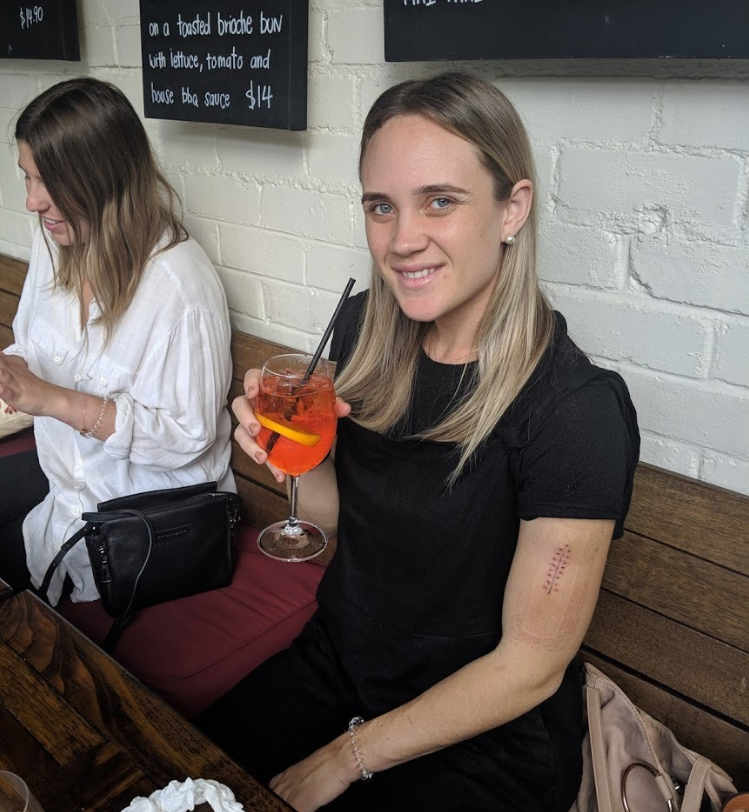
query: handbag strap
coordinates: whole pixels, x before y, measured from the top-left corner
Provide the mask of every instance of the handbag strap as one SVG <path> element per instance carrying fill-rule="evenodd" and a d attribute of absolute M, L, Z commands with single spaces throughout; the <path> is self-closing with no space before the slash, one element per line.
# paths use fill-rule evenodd
<path fill-rule="evenodd" d="M 133 515 L 138 518 L 146 525 L 148 536 L 148 545 L 146 555 L 139 571 L 135 578 L 132 591 L 126 608 L 114 621 L 102 644 L 102 648 L 107 652 L 111 653 L 124 629 L 132 619 L 133 613 L 132 608 L 136 595 L 139 583 L 150 559 L 153 548 L 154 537 L 153 528 L 150 521 L 142 511 L 132 508 L 122 509 L 116 512 Z"/>
<path fill-rule="evenodd" d="M 692 768 L 685 791 L 681 807 L 681 812 L 699 812 L 705 789 L 707 778 L 712 769 L 713 765 L 709 760 L 702 756 L 698 756 Z"/>
<path fill-rule="evenodd" d="M 149 520 L 141 511 L 134 509 L 122 509 L 116 512 L 134 515 L 146 524 L 148 535 L 148 547 L 144 561 L 135 579 L 132 592 L 126 608 L 114 621 L 102 644 L 104 650 L 111 653 L 123 630 L 132 618 L 132 607 L 140 579 L 150 559 L 153 546 L 153 529 Z M 92 523 L 87 523 L 64 543 L 48 567 L 39 592 L 46 598 L 51 580 L 60 563 L 68 553 L 92 528 Z"/>
<path fill-rule="evenodd" d="M 91 525 L 87 523 L 64 543 L 49 565 L 40 588 L 40 592 L 46 601 L 47 593 L 54 573 L 61 562 L 73 546 L 79 542 L 87 533 L 91 529 Z"/>
<path fill-rule="evenodd" d="M 603 739 L 600 694 L 593 686 L 586 685 L 586 699 L 589 733 L 595 787 L 599 812 L 613 812 L 613 806 L 608 779 L 606 761 L 606 754 Z"/>
<path fill-rule="evenodd" d="M 598 812 L 614 812 L 613 789 L 608 772 L 606 747 L 604 742 L 600 692 L 591 685 L 586 685 L 586 701 L 592 762 Z M 670 812 L 676 812 L 677 808 L 675 796 L 669 779 L 654 766 L 640 762 L 629 764 L 621 776 L 620 792 L 621 806 L 626 812 L 630 812 L 627 796 L 626 787 L 628 774 L 635 767 L 645 768 L 652 774 L 656 784 Z M 691 811 L 684 805 L 681 812 L 698 812 L 698 805 Z"/>

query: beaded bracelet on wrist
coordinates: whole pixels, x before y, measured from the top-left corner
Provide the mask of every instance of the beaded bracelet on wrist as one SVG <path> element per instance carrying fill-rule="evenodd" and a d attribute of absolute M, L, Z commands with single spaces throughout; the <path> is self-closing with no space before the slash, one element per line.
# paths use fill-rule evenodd
<path fill-rule="evenodd" d="M 366 721 L 361 716 L 356 716 L 349 721 L 348 729 L 354 756 L 361 774 L 361 780 L 366 782 L 371 780 L 374 774 L 366 769 L 363 762 L 358 741 L 358 727 Z"/>
<path fill-rule="evenodd" d="M 107 395 L 101 395 L 102 405 L 100 412 L 93 426 L 90 430 L 86 430 L 86 420 L 85 395 L 84 398 L 84 425 L 80 432 L 81 435 L 88 438 L 93 438 L 101 425 L 107 409 L 110 400 Z"/>

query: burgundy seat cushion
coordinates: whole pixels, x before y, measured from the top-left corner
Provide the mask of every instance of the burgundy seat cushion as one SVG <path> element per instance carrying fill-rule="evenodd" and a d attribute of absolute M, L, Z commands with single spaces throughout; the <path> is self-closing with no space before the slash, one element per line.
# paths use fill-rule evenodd
<path fill-rule="evenodd" d="M 245 675 L 273 654 L 288 647 L 316 609 L 315 593 L 324 568 L 311 562 L 290 564 L 269 559 L 258 550 L 256 543 L 257 530 L 241 524 L 238 533 L 239 551 L 234 579 L 229 587 L 151 607 L 138 613 L 122 635 L 115 649 L 115 658 L 175 708 L 186 715 L 191 715 L 205 708 L 234 685 Z M 75 604 L 65 599 L 56 609 L 95 642 L 102 641 L 112 622 L 99 602 Z"/>
<path fill-rule="evenodd" d="M 35 446 L 35 441 L 32 426 L 20 432 L 0 439 L 0 457 L 12 455 L 33 449 Z"/>

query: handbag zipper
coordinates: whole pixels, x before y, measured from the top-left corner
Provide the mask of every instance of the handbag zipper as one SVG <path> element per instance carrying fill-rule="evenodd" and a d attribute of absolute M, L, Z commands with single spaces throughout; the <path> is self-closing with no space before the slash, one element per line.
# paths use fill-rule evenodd
<path fill-rule="evenodd" d="M 111 573 L 109 565 L 108 556 L 105 546 L 102 542 L 98 548 L 101 561 L 101 565 L 102 583 L 111 583 Z"/>
<path fill-rule="evenodd" d="M 230 528 L 233 531 L 240 521 L 240 512 L 238 506 L 232 505 L 232 507 L 229 514 Z M 206 495 L 213 497 L 217 497 L 224 496 L 224 492 L 210 492 Z"/>

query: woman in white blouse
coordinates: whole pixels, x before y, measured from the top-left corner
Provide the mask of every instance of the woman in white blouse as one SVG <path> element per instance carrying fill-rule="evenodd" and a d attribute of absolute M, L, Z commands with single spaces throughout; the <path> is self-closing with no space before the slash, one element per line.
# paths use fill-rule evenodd
<path fill-rule="evenodd" d="M 176 194 L 157 168 L 143 125 L 126 97 L 115 86 L 88 77 L 58 83 L 31 102 L 18 117 L 15 135 L 27 192 L 27 208 L 39 215 L 27 276 L 13 328 L 16 342 L 0 354 L 0 397 L 12 407 L 35 416 L 36 451 L 0 459 L 0 577 L 19 588 L 41 584 L 45 571 L 62 544 L 81 526 L 81 512 L 95 510 L 98 502 L 133 493 L 217 480 L 221 489 L 236 490 L 230 468 L 230 420 L 225 404 L 231 377 L 230 330 L 226 300 L 217 273 L 201 248 L 186 234 L 178 214 Z M 72 582 L 72 600 L 87 601 L 98 597 L 84 545 L 76 545 L 55 573 L 48 595 L 53 605 L 60 599 L 66 575 Z"/>

